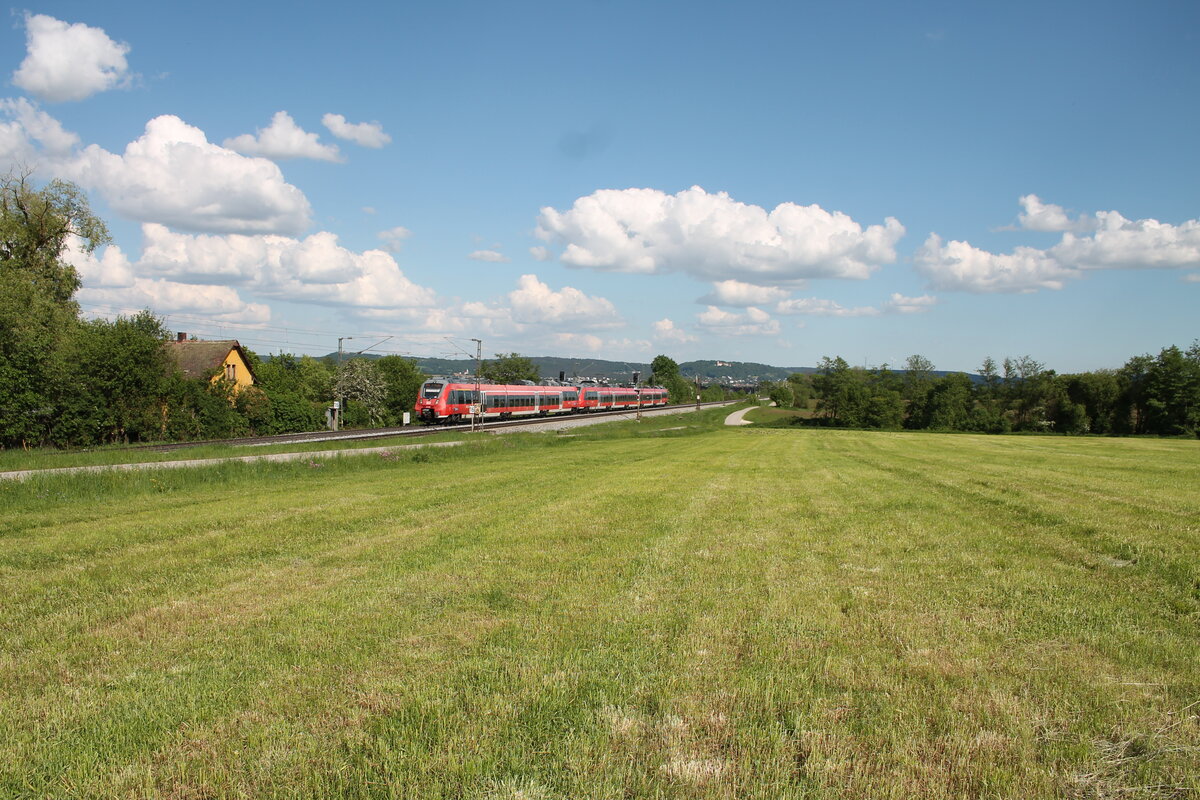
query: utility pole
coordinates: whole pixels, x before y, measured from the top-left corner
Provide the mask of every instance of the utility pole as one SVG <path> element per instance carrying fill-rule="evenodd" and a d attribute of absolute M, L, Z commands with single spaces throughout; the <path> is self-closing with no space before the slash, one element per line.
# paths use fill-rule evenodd
<path fill-rule="evenodd" d="M 471 429 L 474 433 L 477 429 L 477 419 L 482 410 L 482 401 L 480 387 L 481 355 L 482 351 L 482 340 L 477 338 L 470 339 L 477 344 L 475 379 L 475 393 L 472 406 L 473 409 Z"/>
<path fill-rule="evenodd" d="M 700 377 L 698 373 L 696 376 L 696 410 L 699 411 L 701 410 L 701 398 Z"/>
<path fill-rule="evenodd" d="M 633 374 L 633 380 L 635 389 L 637 406 L 636 416 L 636 420 L 640 422 L 642 419 L 641 392 L 640 381 L 640 372 L 635 371 Z"/>
<path fill-rule="evenodd" d="M 340 431 L 340 425 L 344 403 L 344 399 L 337 390 L 335 385 L 335 394 L 338 395 L 335 399 L 335 403 L 333 423 L 333 431 Z M 352 335 L 346 337 L 338 337 L 337 376 L 337 380 L 340 380 L 343 349 L 343 341 L 353 339 Z"/>
<path fill-rule="evenodd" d="M 352 335 L 338 338 L 338 355 L 337 359 L 338 373 L 339 380 L 341 376 L 341 369 L 343 358 L 343 341 L 355 339 Z M 340 396 L 336 400 L 337 411 L 334 431 L 340 429 L 340 419 L 345 403 L 339 392 L 335 392 Z M 361 355 L 367 351 L 395 337 L 390 335 L 352 354 L 354 356 Z"/>
<path fill-rule="evenodd" d="M 482 407 L 481 384 L 480 376 L 482 352 L 482 340 L 478 338 L 469 338 L 477 345 L 475 357 L 476 362 L 475 377 L 475 397 L 471 406 L 473 410 L 471 416 L 471 431 L 475 433 L 477 426 L 481 426 Z M 459 351 L 470 357 L 470 353 L 464 350 L 449 337 L 442 337 Z M 480 422 L 476 423 L 479 417 Z"/>

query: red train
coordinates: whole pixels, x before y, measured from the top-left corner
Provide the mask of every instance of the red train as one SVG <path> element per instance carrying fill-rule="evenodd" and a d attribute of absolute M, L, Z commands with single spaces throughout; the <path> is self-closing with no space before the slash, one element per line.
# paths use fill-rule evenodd
<path fill-rule="evenodd" d="M 639 405 L 643 408 L 665 406 L 668 402 L 667 390 L 659 387 L 605 387 L 593 385 L 511 385 L 481 384 L 478 391 L 482 398 L 480 412 L 483 419 L 506 419 L 511 417 L 590 412 L 600 410 L 636 409 Z M 417 418 L 426 423 L 452 423 L 470 419 L 472 405 L 477 402 L 475 382 L 461 383 L 444 380 L 428 380 L 420 387 L 415 407 Z"/>

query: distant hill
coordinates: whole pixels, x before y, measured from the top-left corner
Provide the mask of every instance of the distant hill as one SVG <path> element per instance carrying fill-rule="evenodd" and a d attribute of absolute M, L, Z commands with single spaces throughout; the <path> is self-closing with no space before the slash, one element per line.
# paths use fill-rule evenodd
<path fill-rule="evenodd" d="M 760 363 L 712 360 L 699 360 L 679 363 L 682 377 L 693 380 L 698 376 L 703 384 L 718 383 L 725 385 L 754 384 L 766 381 L 782 381 L 794 373 L 811 374 L 818 372 L 816 367 L 779 367 Z M 561 372 L 567 379 L 578 378 L 606 379 L 614 383 L 632 382 L 632 372 L 639 372 L 643 380 L 649 377 L 650 364 L 638 362 L 619 362 L 600 359 L 545 357 L 528 357 L 538 368 L 542 377 L 557 379 Z M 421 370 L 430 375 L 445 376 L 474 374 L 475 359 L 417 358 L 413 359 Z M 945 376 L 955 371 L 933 371 L 935 377 Z M 375 359 L 383 357 L 375 354 L 364 354 L 356 357 Z M 337 356 L 336 351 L 323 358 L 336 361 Z M 968 374 L 974 380 L 979 380 L 979 376 Z M 905 370 L 892 370 L 900 375 Z"/>
<path fill-rule="evenodd" d="M 597 359 L 543 356 L 530 358 L 544 378 L 558 378 L 561 372 L 567 379 L 578 378 L 606 379 L 616 383 L 631 382 L 635 370 L 644 379 L 649 378 L 650 364 L 645 362 L 621 362 Z M 694 361 L 680 363 L 680 372 L 685 378 L 694 379 L 698 375 L 703 383 L 717 382 L 731 384 L 784 380 L 787 376 L 796 372 L 811 372 L 814 368 L 783 368 L 747 362 Z M 475 368 L 475 359 L 415 358 L 417 365 L 429 375 L 472 374 Z"/>

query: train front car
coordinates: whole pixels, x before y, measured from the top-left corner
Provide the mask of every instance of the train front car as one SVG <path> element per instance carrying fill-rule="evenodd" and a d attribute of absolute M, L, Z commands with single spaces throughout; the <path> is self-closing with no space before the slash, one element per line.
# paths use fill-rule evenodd
<path fill-rule="evenodd" d="M 450 383 L 443 380 L 431 380 L 425 382 L 420 388 L 415 406 L 418 419 L 427 424 L 443 422 L 457 423 L 469 417 L 477 396 L 473 384 Z"/>
<path fill-rule="evenodd" d="M 414 409 L 418 419 L 427 424 L 435 423 L 447 417 L 443 395 L 447 385 L 444 381 L 431 380 L 423 383 L 419 389 Z"/>

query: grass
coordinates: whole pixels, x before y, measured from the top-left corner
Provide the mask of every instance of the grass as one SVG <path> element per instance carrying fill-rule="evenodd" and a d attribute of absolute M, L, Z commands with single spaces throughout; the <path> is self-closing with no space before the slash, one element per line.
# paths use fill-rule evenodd
<path fill-rule="evenodd" d="M 748 421 L 761 424 L 766 423 L 791 422 L 798 419 L 808 419 L 814 416 L 811 411 L 789 408 L 783 408 L 760 406 L 750 410 L 744 418 Z"/>
<path fill-rule="evenodd" d="M 36 469 L 49 469 L 84 466 L 97 466 L 128 463 L 151 463 L 197 459 L 241 457 L 294 452 L 317 452 L 335 449 L 363 449 L 422 442 L 422 437 L 389 436 L 355 440 L 298 442 L 285 444 L 237 446 L 219 443 L 202 444 L 169 451 L 157 451 L 142 447 L 106 446 L 83 450 L 60 450 L 52 448 L 14 449 L 0 449 L 0 472 Z M 437 441 L 461 439 L 465 433 L 461 430 L 444 429 L 437 434 Z"/>
<path fill-rule="evenodd" d="M 572 438 L 550 434 L 480 437 L 459 448 L 307 463 L 234 465 L 185 471 L 47 478 L 0 488 L 0 797 L 333 797 L 492 798 L 1193 797 L 1200 787 L 1200 448 L 1180 441 L 954 436 L 719 427 L 723 410 L 636 425 L 595 426 Z"/>

